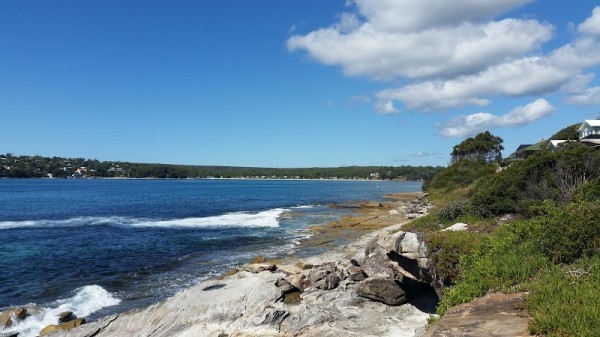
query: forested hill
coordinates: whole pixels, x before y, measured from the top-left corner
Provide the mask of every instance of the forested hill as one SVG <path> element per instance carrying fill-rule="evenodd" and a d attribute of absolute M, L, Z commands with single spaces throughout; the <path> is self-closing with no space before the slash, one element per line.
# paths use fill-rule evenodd
<path fill-rule="evenodd" d="M 0 177 L 7 178 L 42 178 L 46 177 L 61 178 L 108 178 L 112 177 L 139 178 L 229 178 L 281 179 L 362 179 L 407 180 L 424 180 L 430 178 L 439 172 L 443 167 L 421 166 L 401 166 L 397 167 L 371 166 L 355 166 L 331 168 L 265 168 L 243 167 L 179 165 L 100 161 L 81 158 L 68 158 L 33 156 L 15 156 L 9 153 L 0 155 Z"/>

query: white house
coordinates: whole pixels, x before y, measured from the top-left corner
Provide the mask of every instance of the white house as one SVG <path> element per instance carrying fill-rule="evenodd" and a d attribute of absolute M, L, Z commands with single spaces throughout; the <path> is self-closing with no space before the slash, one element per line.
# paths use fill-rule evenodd
<path fill-rule="evenodd" d="M 558 148 L 560 144 L 567 142 L 569 141 L 567 140 L 550 140 L 550 141 L 547 146 L 546 149 L 547 150 L 553 151 Z"/>
<path fill-rule="evenodd" d="M 594 136 L 598 136 L 593 138 L 600 138 L 600 120 L 585 120 L 581 125 L 577 131 L 578 131 L 579 135 L 579 139 L 583 139 L 587 137 Z"/>

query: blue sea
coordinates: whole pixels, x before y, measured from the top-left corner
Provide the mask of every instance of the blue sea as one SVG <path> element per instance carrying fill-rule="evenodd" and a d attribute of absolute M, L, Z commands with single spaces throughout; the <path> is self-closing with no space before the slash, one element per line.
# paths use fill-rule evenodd
<path fill-rule="evenodd" d="M 384 194 L 422 190 L 420 182 L 400 182 L 289 180 L 56 180 L 47 179 L 18 180 L 0 179 L 0 309 L 12 306 L 33 304 L 50 312 L 72 310 L 82 316 L 95 317 L 155 303 L 185 288 L 247 262 L 257 255 L 275 258 L 298 253 L 298 242 L 309 235 L 308 226 L 325 224 L 336 219 L 350 211 L 343 208 L 332 208 L 327 205 L 366 200 L 382 200 Z"/>

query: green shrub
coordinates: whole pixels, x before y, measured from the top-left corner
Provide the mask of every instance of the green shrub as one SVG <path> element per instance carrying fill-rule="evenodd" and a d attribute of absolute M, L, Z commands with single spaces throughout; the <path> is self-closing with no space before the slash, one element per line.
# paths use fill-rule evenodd
<path fill-rule="evenodd" d="M 450 221 L 455 219 L 461 216 L 469 214 L 470 210 L 468 200 L 461 199 L 450 203 L 440 208 L 437 212 L 438 216 L 442 219 Z"/>
<path fill-rule="evenodd" d="M 589 202 L 598 201 L 600 200 L 600 178 L 596 178 L 591 180 L 586 184 L 580 187 L 576 194 L 576 199 Z"/>
<path fill-rule="evenodd" d="M 530 295 L 526 298 L 526 307 L 532 319 L 529 325 L 530 332 L 536 335 L 551 336 L 567 336 L 596 337 L 600 331 L 600 281 L 600 257 L 597 256 L 591 259 L 584 259 L 573 265 L 560 267 L 556 266 L 549 269 L 537 280 L 532 283 Z"/>
<path fill-rule="evenodd" d="M 440 172 L 424 185 L 424 188 L 429 192 L 442 191 L 451 191 L 469 186 L 469 185 L 484 176 L 493 175 L 496 169 L 496 165 L 488 163 L 482 160 L 475 160 L 477 161 L 463 159 L 446 168 Z"/>
<path fill-rule="evenodd" d="M 534 220 L 538 223 L 538 232 L 536 238 L 540 249 L 549 259 L 555 263 L 571 263 L 584 256 L 590 256 L 596 254 L 600 248 L 600 203 L 590 203 L 586 202 L 572 203 L 565 205 L 558 205 L 548 201 L 542 211 L 546 214 Z"/>
<path fill-rule="evenodd" d="M 467 232 L 458 232 L 449 231 L 445 232 L 440 232 L 430 233 L 426 238 L 426 242 L 429 252 L 429 262 L 436 275 L 436 281 L 441 285 L 446 286 L 454 284 L 459 274 L 459 259 L 463 256 L 467 255 L 472 251 L 477 248 L 482 238 L 482 234 Z"/>

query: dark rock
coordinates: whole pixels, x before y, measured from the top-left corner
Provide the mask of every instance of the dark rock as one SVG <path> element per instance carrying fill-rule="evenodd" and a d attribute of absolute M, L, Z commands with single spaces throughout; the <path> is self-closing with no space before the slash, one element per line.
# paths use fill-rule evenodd
<path fill-rule="evenodd" d="M 58 319 L 59 323 L 61 323 L 66 322 L 77 318 L 74 316 L 72 311 L 66 311 L 58 314 Z"/>
<path fill-rule="evenodd" d="M 395 282 L 393 280 L 380 278 L 369 278 L 358 284 L 357 291 L 358 296 L 362 297 L 386 304 L 394 306 L 402 304 L 406 302 L 406 295 L 403 289 Z"/>

